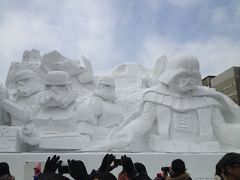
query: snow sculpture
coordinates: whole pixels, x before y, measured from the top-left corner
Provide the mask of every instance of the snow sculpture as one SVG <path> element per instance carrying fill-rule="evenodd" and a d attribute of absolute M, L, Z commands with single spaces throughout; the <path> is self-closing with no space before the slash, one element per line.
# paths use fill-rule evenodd
<path fill-rule="evenodd" d="M 87 89 L 93 90 L 94 88 L 94 81 L 93 72 L 90 61 L 83 57 L 83 60 L 85 67 L 80 66 L 80 62 L 78 61 L 71 60 L 65 57 L 56 51 L 52 51 L 52 52 L 45 54 L 42 59 L 40 67 L 41 73 L 42 78 L 44 79 L 46 74 L 50 71 L 64 71 L 68 73 L 71 79 L 72 83 L 72 84 L 75 88 L 79 88 L 83 89 L 84 87 Z"/>
<path fill-rule="evenodd" d="M 111 73 L 111 75 L 116 81 L 116 86 L 122 88 L 137 88 L 145 86 L 143 84 L 144 79 L 148 78 L 149 76 L 149 72 L 143 65 L 139 64 L 122 64 L 116 67 L 115 67 Z"/>
<path fill-rule="evenodd" d="M 35 49 L 30 50 L 32 51 L 25 50 L 23 54 L 22 61 L 23 62 L 39 62 L 41 59 L 40 51 Z"/>
<path fill-rule="evenodd" d="M 30 70 L 23 70 L 16 73 L 15 78 L 16 92 L 12 98 L 16 103 L 16 104 L 27 107 L 28 106 L 38 106 L 40 97 L 40 91 L 42 87 L 37 78 L 34 72 Z M 23 119 L 20 119 L 18 115 L 14 114 L 11 114 L 11 124 L 15 126 L 18 125 L 22 125 L 24 124 Z"/>
<path fill-rule="evenodd" d="M 100 151 L 116 150 L 125 151 L 192 152 L 211 152 L 240 150 L 240 143 L 238 139 L 240 134 L 240 108 L 227 97 L 211 88 L 201 86 L 201 76 L 197 59 L 192 56 L 177 56 L 167 63 L 166 55 L 158 58 L 153 69 L 148 69 L 140 64 L 125 64 L 117 66 L 112 72 L 110 77 L 99 77 L 96 87 L 91 63 L 83 56 L 84 67 L 78 62 L 65 57 L 56 51 L 45 54 L 42 58 L 38 50 L 24 51 L 22 62 L 12 63 L 8 75 L 5 87 L 0 87 L 0 152 L 31 151 L 63 150 Z M 139 106 L 139 111 L 132 113 Z"/>
<path fill-rule="evenodd" d="M 92 121 L 93 119 L 92 113 L 85 107 L 83 107 L 76 102 L 77 94 L 76 90 L 72 90 L 69 76 L 66 72 L 62 71 L 50 71 L 47 75 L 45 81 L 45 90 L 42 94 L 41 100 L 41 106 L 40 110 L 33 112 L 35 110 L 29 110 L 31 113 L 29 116 L 30 117 L 21 130 L 20 135 L 21 140 L 25 143 L 38 149 L 66 149 L 71 150 L 76 149 L 80 149 L 84 147 L 90 143 L 90 139 L 88 135 L 84 135 L 79 132 L 77 126 L 79 121 Z"/>
<path fill-rule="evenodd" d="M 16 152 L 18 150 L 17 143 L 17 135 L 18 129 L 17 127 L 5 126 L 0 126 L 0 152 Z"/>
<path fill-rule="evenodd" d="M 98 123 L 98 125 L 102 127 L 111 128 L 119 125 L 123 119 L 122 113 L 119 107 L 115 102 L 117 98 L 116 96 L 115 89 L 115 82 L 113 78 L 109 77 L 100 77 L 98 81 L 97 85 L 92 98 L 90 102 L 90 105 L 93 109 L 94 115 L 96 116 Z"/>
<path fill-rule="evenodd" d="M 0 85 L 0 126 L 3 125 L 11 125 L 11 120 L 10 120 L 11 118 L 9 113 L 4 110 L 3 105 L 3 100 L 8 98 L 8 93 L 6 87 L 5 89 L 1 83 Z"/>
<path fill-rule="evenodd" d="M 100 144 L 106 141 L 108 135 L 111 130 L 119 125 L 123 120 L 123 114 L 119 105 L 116 101 L 117 98 L 115 92 L 115 82 L 113 78 L 105 76 L 101 77 L 99 77 L 97 85 L 92 97 L 89 101 L 89 106 L 91 107 L 93 115 L 94 115 L 95 119 L 94 123 L 90 124 L 83 123 L 79 123 L 79 131 L 91 135 L 92 145 L 89 146 L 94 146 L 98 144 Z"/>
<path fill-rule="evenodd" d="M 55 51 L 50 52 L 46 54 L 41 57 L 40 52 L 34 49 L 30 51 L 25 50 L 23 55 L 22 62 L 13 62 L 10 67 L 7 77 L 6 83 L 6 87 L 11 90 L 16 89 L 15 81 L 16 73 L 23 70 L 32 70 L 36 74 L 39 79 L 39 81 L 43 84 L 46 76 L 49 71 L 64 71 L 68 73 L 70 77 L 72 84 L 73 88 L 77 89 L 81 95 L 90 96 L 95 87 L 95 83 L 94 79 L 93 72 L 90 61 L 87 58 L 83 57 L 83 65 L 80 65 L 80 61 L 76 60 L 73 60 L 63 56 L 59 52 Z"/>
<path fill-rule="evenodd" d="M 95 149 L 101 150 L 118 149 L 123 150 L 128 145 L 128 150 L 133 151 L 151 150 L 165 152 L 214 152 L 222 150 L 240 148 L 239 134 L 240 136 L 240 108 L 229 98 L 211 88 L 201 87 L 201 76 L 199 70 L 199 65 L 198 61 L 194 56 L 177 56 L 170 61 L 165 71 L 160 77 L 161 84 L 149 89 L 143 96 L 143 101 L 138 112 L 134 113 L 128 118 L 117 128 L 113 131 L 106 146 L 102 145 Z"/>

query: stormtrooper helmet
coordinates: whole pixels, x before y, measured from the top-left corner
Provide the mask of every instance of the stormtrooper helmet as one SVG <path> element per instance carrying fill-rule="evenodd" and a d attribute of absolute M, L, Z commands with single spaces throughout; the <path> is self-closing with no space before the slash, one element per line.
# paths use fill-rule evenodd
<path fill-rule="evenodd" d="M 48 72 L 48 73 L 45 80 L 45 85 L 56 86 L 61 85 L 65 85 L 70 83 L 70 81 L 68 73 L 64 71 L 52 71 Z"/>
<path fill-rule="evenodd" d="M 33 71 L 31 70 L 22 70 L 18 72 L 15 74 L 15 83 L 17 83 L 19 81 L 31 79 L 35 79 L 35 75 Z"/>

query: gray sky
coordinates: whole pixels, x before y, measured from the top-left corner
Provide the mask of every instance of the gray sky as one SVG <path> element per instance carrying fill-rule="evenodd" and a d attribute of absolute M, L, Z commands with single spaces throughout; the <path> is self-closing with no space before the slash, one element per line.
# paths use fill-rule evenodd
<path fill-rule="evenodd" d="M 81 56 L 85 56 L 92 62 L 93 68 L 96 73 L 106 72 L 107 73 L 116 65 L 128 62 L 134 62 L 141 63 L 148 67 L 154 66 L 155 59 L 165 54 L 170 58 L 175 55 L 182 53 L 192 54 L 199 58 L 201 69 L 203 76 L 208 75 L 215 75 L 233 66 L 240 66 L 240 0 L 0 0 L 0 58 L 1 62 L 0 71 L 0 79 L 5 80 L 10 63 L 14 61 L 21 61 L 23 51 L 26 49 L 39 49 L 42 55 L 55 49 L 67 57 L 74 59 L 81 59 Z"/>

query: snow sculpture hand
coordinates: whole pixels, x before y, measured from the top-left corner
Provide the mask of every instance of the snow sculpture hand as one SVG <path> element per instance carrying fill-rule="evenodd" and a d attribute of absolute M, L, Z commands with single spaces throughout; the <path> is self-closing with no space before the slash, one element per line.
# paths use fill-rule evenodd
<path fill-rule="evenodd" d="M 21 132 L 23 135 L 30 136 L 33 132 L 33 124 L 29 123 L 31 124 L 26 124 L 22 127 Z"/>
<path fill-rule="evenodd" d="M 129 148 L 126 146 L 128 146 L 133 143 L 134 138 L 133 134 L 130 131 L 122 130 L 117 132 L 116 131 L 111 134 L 109 138 L 109 141 L 114 142 L 118 142 L 119 148 Z"/>

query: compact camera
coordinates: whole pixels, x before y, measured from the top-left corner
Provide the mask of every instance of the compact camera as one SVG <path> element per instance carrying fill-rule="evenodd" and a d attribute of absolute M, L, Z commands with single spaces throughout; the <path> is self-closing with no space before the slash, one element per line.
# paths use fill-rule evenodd
<path fill-rule="evenodd" d="M 163 167 L 161 168 L 162 172 L 166 173 L 166 174 L 170 172 L 170 167 Z"/>
<path fill-rule="evenodd" d="M 62 166 L 58 167 L 58 172 L 60 175 L 65 174 L 69 174 L 69 171 L 70 169 L 68 165 L 60 165 Z"/>
<path fill-rule="evenodd" d="M 114 161 L 114 165 L 117 166 L 121 166 L 122 164 L 122 163 L 121 159 L 115 159 Z"/>

